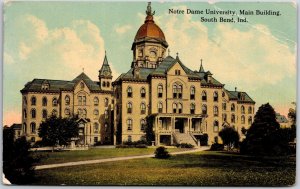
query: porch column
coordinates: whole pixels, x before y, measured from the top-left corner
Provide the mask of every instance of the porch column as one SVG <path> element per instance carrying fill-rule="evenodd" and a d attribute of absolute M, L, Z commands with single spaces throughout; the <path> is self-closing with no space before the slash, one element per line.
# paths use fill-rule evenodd
<path fill-rule="evenodd" d="M 190 132 L 191 120 L 192 119 L 188 118 L 188 132 L 186 132 L 186 133 Z"/>
<path fill-rule="evenodd" d="M 158 146 L 160 145 L 159 136 L 158 123 L 158 117 L 155 118 L 156 130 L 156 142 L 155 140 L 156 146 Z"/>

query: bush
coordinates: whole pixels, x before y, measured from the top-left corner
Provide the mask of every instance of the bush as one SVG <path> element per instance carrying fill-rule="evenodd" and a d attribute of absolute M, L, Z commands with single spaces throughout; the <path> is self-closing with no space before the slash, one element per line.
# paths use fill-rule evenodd
<path fill-rule="evenodd" d="M 212 143 L 210 150 L 213 151 L 223 151 L 224 149 L 224 145 L 223 144 L 215 143 L 213 145 Z"/>
<path fill-rule="evenodd" d="M 116 148 L 133 148 L 133 146 L 121 144 L 122 145 L 117 145 Z"/>
<path fill-rule="evenodd" d="M 200 145 L 203 146 L 207 146 L 208 144 L 208 134 L 202 134 L 204 135 L 200 135 Z"/>
<path fill-rule="evenodd" d="M 167 151 L 165 147 L 158 147 L 155 152 L 155 158 L 162 159 L 166 159 L 170 157 L 170 155 L 168 151 Z"/>
<path fill-rule="evenodd" d="M 134 146 L 137 148 L 145 148 L 149 147 L 145 144 L 139 144 Z"/>
<path fill-rule="evenodd" d="M 175 145 L 179 148 L 193 148 L 194 146 L 194 145 L 187 143 L 183 143 Z"/>

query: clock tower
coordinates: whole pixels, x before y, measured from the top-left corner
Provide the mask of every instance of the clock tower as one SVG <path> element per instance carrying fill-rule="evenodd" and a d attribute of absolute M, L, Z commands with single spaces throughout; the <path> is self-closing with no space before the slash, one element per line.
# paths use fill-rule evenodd
<path fill-rule="evenodd" d="M 166 51 L 168 44 L 165 39 L 164 33 L 163 32 L 158 25 L 156 25 L 153 18 L 155 11 L 152 12 L 151 7 L 151 2 L 149 2 L 147 8 L 146 12 L 146 16 L 144 24 L 138 30 L 132 45 L 133 57 L 132 68 L 140 67 L 145 68 L 156 68 L 162 61 L 165 57 Z"/>
<path fill-rule="evenodd" d="M 112 88 L 112 73 L 109 65 L 108 62 L 106 54 L 106 50 L 105 53 L 105 55 L 103 63 L 101 69 L 99 70 L 99 74 L 100 88 L 102 90 L 111 90 Z"/>

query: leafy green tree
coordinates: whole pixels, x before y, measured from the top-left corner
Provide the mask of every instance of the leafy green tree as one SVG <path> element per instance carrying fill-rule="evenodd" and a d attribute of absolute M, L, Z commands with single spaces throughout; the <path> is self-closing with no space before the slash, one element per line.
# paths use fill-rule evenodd
<path fill-rule="evenodd" d="M 70 118 L 64 118 L 53 116 L 51 116 L 41 123 L 39 129 L 39 135 L 42 139 L 42 143 L 45 145 L 51 146 L 53 147 L 57 145 L 66 145 L 70 142 L 72 137 L 77 137 L 78 135 L 79 129 L 77 121 L 76 123 L 77 118 L 74 117 Z"/>
<path fill-rule="evenodd" d="M 14 141 L 14 133 L 13 129 L 9 128 L 5 128 L 3 131 L 3 171 L 7 179 L 13 184 L 20 184 L 20 185 L 33 183 L 34 179 L 35 173 L 33 164 L 39 161 L 39 158 L 36 156 L 34 157 L 32 152 L 29 151 L 30 143 L 26 141 L 26 137 L 22 137 Z"/>
<path fill-rule="evenodd" d="M 297 116 L 296 110 L 296 104 L 295 102 L 291 103 L 295 106 L 295 108 L 290 108 L 289 111 L 288 116 L 291 120 L 292 122 L 290 132 L 290 137 L 289 141 L 294 141 L 294 140 L 296 137 L 296 114 Z"/>
<path fill-rule="evenodd" d="M 254 121 L 250 128 L 248 129 L 245 140 L 242 143 L 240 150 L 241 153 L 255 155 L 283 155 L 287 153 L 288 149 L 288 142 L 287 138 L 282 129 L 280 129 L 280 125 L 276 120 L 276 115 L 274 110 L 272 106 L 268 103 L 262 105 L 258 110 L 254 118 Z"/>
<path fill-rule="evenodd" d="M 227 145 L 227 149 L 228 151 L 234 147 L 237 147 L 239 142 L 239 138 L 240 138 L 238 133 L 234 128 L 230 127 L 225 127 L 219 132 L 219 136 L 220 136 L 222 140 L 224 145 Z"/>

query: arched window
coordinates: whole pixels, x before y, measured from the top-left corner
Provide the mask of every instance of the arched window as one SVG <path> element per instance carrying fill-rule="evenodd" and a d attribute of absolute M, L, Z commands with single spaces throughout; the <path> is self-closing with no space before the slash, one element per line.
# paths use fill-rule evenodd
<path fill-rule="evenodd" d="M 42 111 L 42 118 L 45 119 L 47 118 L 47 111 L 48 110 L 44 109 Z"/>
<path fill-rule="evenodd" d="M 218 116 L 218 107 L 216 106 L 214 106 L 213 111 L 214 116 Z"/>
<path fill-rule="evenodd" d="M 207 101 L 207 95 L 206 91 L 203 91 L 201 97 L 202 95 L 202 101 Z"/>
<path fill-rule="evenodd" d="M 98 109 L 94 109 L 93 113 L 96 117 L 97 115 L 98 117 L 99 113 Z"/>
<path fill-rule="evenodd" d="M 129 87 L 127 89 L 127 97 L 131 98 L 132 96 L 132 89 L 133 88 Z"/>
<path fill-rule="evenodd" d="M 79 108 L 77 111 L 78 116 L 81 117 L 82 117 L 82 109 Z"/>
<path fill-rule="evenodd" d="M 23 98 L 23 103 L 26 107 L 27 103 L 27 99 L 25 95 Z"/>
<path fill-rule="evenodd" d="M 70 105 L 70 99 L 69 95 L 66 95 L 65 98 L 65 104 L 66 106 Z"/>
<path fill-rule="evenodd" d="M 23 116 L 25 120 L 27 117 L 27 112 L 25 108 L 23 111 Z"/>
<path fill-rule="evenodd" d="M 82 117 L 85 118 L 86 118 L 87 114 L 87 110 L 85 109 L 83 109 L 82 112 Z"/>
<path fill-rule="evenodd" d="M 146 96 L 146 91 L 144 87 L 142 87 L 140 91 L 141 95 L 141 98 L 145 98 Z"/>
<path fill-rule="evenodd" d="M 206 115 L 207 113 L 207 107 L 204 103 L 202 106 L 202 114 Z"/>
<path fill-rule="evenodd" d="M 160 83 L 158 86 L 158 98 L 162 98 L 163 94 L 163 87 Z"/>
<path fill-rule="evenodd" d="M 26 134 L 27 132 L 27 125 L 24 121 L 23 125 L 23 129 L 22 127 L 23 130 L 23 133 Z"/>
<path fill-rule="evenodd" d="M 245 114 L 245 108 L 242 104 L 241 109 L 241 114 Z"/>
<path fill-rule="evenodd" d="M 248 121 L 248 125 L 252 125 L 252 118 L 253 117 L 249 116 Z"/>
<path fill-rule="evenodd" d="M 84 83 L 82 81 L 80 84 L 80 88 L 83 89 L 84 89 Z"/>
<path fill-rule="evenodd" d="M 109 110 L 105 110 L 104 115 L 106 120 L 107 119 L 109 118 L 108 111 Z"/>
<path fill-rule="evenodd" d="M 222 92 L 222 97 L 225 97 L 225 92 Z"/>
<path fill-rule="evenodd" d="M 93 130 L 94 128 L 94 133 L 98 133 L 99 131 L 99 125 L 96 121 L 93 126 L 94 127 Z"/>
<path fill-rule="evenodd" d="M 140 124 L 140 130 L 143 131 L 144 131 L 146 126 L 146 122 L 145 119 L 141 119 Z"/>
<path fill-rule="evenodd" d="M 106 87 L 110 87 L 110 82 L 107 81 L 106 85 L 108 86 Z"/>
<path fill-rule="evenodd" d="M 36 118 L 36 110 L 35 109 L 31 109 L 31 116 L 33 119 Z"/>
<path fill-rule="evenodd" d="M 105 107 L 108 107 L 109 102 L 108 98 L 105 98 L 104 101 Z"/>
<path fill-rule="evenodd" d="M 35 122 L 31 122 L 30 125 L 31 133 L 36 133 L 36 126 Z"/>
<path fill-rule="evenodd" d="M 132 113 L 132 104 L 133 103 L 129 102 L 127 104 L 127 113 Z"/>
<path fill-rule="evenodd" d="M 181 103 L 178 103 L 178 113 L 182 113 L 183 110 L 182 109 L 183 107 Z"/>
<path fill-rule="evenodd" d="M 158 104 L 158 113 L 162 113 L 163 109 L 163 104 L 164 103 L 160 102 Z"/>
<path fill-rule="evenodd" d="M 224 113 L 222 115 L 222 120 L 225 122 L 227 122 L 227 115 L 228 114 Z"/>
<path fill-rule="evenodd" d="M 58 102 L 57 103 L 57 98 L 55 96 L 52 101 L 52 106 L 55 107 L 57 106 Z"/>
<path fill-rule="evenodd" d="M 53 116 L 57 117 L 58 115 L 57 110 L 55 109 L 53 109 L 52 114 Z"/>
<path fill-rule="evenodd" d="M 176 113 L 177 111 L 177 104 L 175 103 L 174 102 L 172 106 L 173 108 L 173 113 Z"/>
<path fill-rule="evenodd" d="M 216 90 L 213 95 L 213 101 L 216 102 L 218 101 L 218 92 Z"/>
<path fill-rule="evenodd" d="M 69 108 L 65 108 L 64 112 L 66 117 L 70 117 L 70 109 Z"/>
<path fill-rule="evenodd" d="M 241 117 L 241 124 L 245 124 L 245 116 L 243 114 Z"/>
<path fill-rule="evenodd" d="M 127 119 L 127 130 L 130 131 L 132 130 L 132 119 Z"/>
<path fill-rule="evenodd" d="M 191 114 L 195 114 L 195 104 L 193 103 L 191 103 L 190 108 L 190 112 Z"/>
<path fill-rule="evenodd" d="M 178 88 L 178 98 L 180 98 L 181 100 L 182 96 L 182 85 L 178 85 L 177 90 Z"/>
<path fill-rule="evenodd" d="M 31 105 L 34 106 L 36 105 L 36 97 L 34 96 L 32 97 L 31 98 Z"/>
<path fill-rule="evenodd" d="M 47 106 L 47 99 L 48 98 L 44 97 L 42 99 L 42 106 Z"/>
<path fill-rule="evenodd" d="M 231 123 L 235 123 L 235 115 L 233 113 L 231 116 Z"/>
<path fill-rule="evenodd" d="M 177 98 L 177 85 L 175 83 L 173 86 L 173 98 Z"/>
<path fill-rule="evenodd" d="M 130 135 L 128 135 L 128 142 L 132 142 L 132 136 Z"/>
<path fill-rule="evenodd" d="M 145 103 L 141 103 L 141 107 L 140 105 L 141 110 L 141 114 L 145 114 L 146 112 L 146 107 Z"/>
<path fill-rule="evenodd" d="M 106 87 L 106 82 L 104 80 L 102 83 L 103 88 L 104 87 Z"/>
<path fill-rule="evenodd" d="M 193 100 L 195 99 L 195 88 L 193 85 L 190 90 L 190 99 Z"/>
<path fill-rule="evenodd" d="M 235 111 L 235 106 L 232 102 L 231 107 L 231 111 Z"/>
<path fill-rule="evenodd" d="M 214 132 L 218 132 L 219 130 L 219 122 L 216 120 L 215 119 L 213 126 L 213 130 Z"/>
<path fill-rule="evenodd" d="M 226 103 L 222 103 L 222 109 L 225 110 L 226 110 L 227 106 L 226 108 Z"/>
<path fill-rule="evenodd" d="M 93 102 L 94 102 L 94 106 L 98 106 L 99 105 L 99 101 L 98 97 L 94 97 Z"/>
<path fill-rule="evenodd" d="M 252 114 L 252 107 L 250 105 L 248 108 L 248 114 Z"/>

